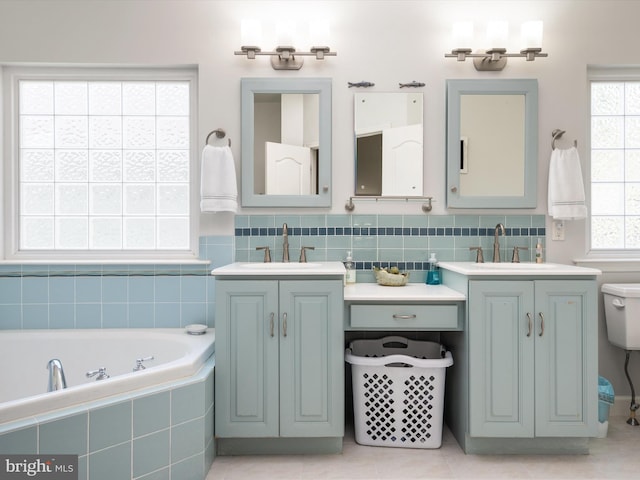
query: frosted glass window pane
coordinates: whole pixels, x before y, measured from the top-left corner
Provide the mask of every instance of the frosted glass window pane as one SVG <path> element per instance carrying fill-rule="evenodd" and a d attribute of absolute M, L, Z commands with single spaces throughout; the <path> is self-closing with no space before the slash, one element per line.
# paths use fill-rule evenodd
<path fill-rule="evenodd" d="M 640 116 L 626 116 L 625 119 L 625 148 L 640 148 Z"/>
<path fill-rule="evenodd" d="M 625 150 L 625 179 L 628 181 L 640 181 L 640 150 Z"/>
<path fill-rule="evenodd" d="M 592 130 L 591 146 L 595 149 L 620 148 L 624 148 L 624 117 L 592 117 L 592 123 L 591 132 Z"/>
<path fill-rule="evenodd" d="M 128 182 L 151 182 L 155 181 L 155 153 L 153 150 L 143 151 L 137 151 L 124 151 L 124 180 Z"/>
<path fill-rule="evenodd" d="M 596 249 L 615 249 L 624 248 L 624 216 L 615 217 L 607 216 L 608 217 L 592 216 L 591 222 L 592 234 L 592 247 Z"/>
<path fill-rule="evenodd" d="M 624 215 L 624 183 L 594 183 L 592 186 L 592 215 Z"/>
<path fill-rule="evenodd" d="M 55 180 L 61 182 L 86 182 L 88 178 L 88 152 L 85 150 L 56 150 L 55 157 Z"/>
<path fill-rule="evenodd" d="M 189 149 L 189 124 L 188 117 L 158 117 L 157 122 L 157 148 L 164 148 Z"/>
<path fill-rule="evenodd" d="M 55 123 L 55 148 L 88 148 L 88 122 L 86 116 L 57 116 Z"/>
<path fill-rule="evenodd" d="M 54 180 L 54 150 L 31 150 L 23 149 L 20 153 L 20 174 L 22 182 L 50 182 Z"/>
<path fill-rule="evenodd" d="M 147 82 L 124 82 L 122 86 L 123 104 L 123 115 L 156 115 L 155 104 L 155 100 L 156 92 L 155 83 Z"/>
<path fill-rule="evenodd" d="M 122 215 L 122 184 L 97 184 L 90 184 L 89 215 Z"/>
<path fill-rule="evenodd" d="M 54 148 L 54 120 L 53 116 L 29 116 L 25 115 L 20 117 L 20 148 Z"/>
<path fill-rule="evenodd" d="M 640 248 L 640 217 L 636 216 L 625 216 L 625 248 Z"/>
<path fill-rule="evenodd" d="M 155 215 L 155 186 L 152 184 L 125 184 L 124 189 L 124 215 Z"/>
<path fill-rule="evenodd" d="M 155 249 L 155 218 L 146 218 L 142 217 L 138 218 L 134 218 L 124 217 L 124 224 L 123 247 L 126 249 Z"/>
<path fill-rule="evenodd" d="M 56 217 L 55 222 L 55 248 L 60 249 L 74 249 L 83 250 L 88 248 L 88 219 L 85 217 Z"/>
<path fill-rule="evenodd" d="M 592 115 L 622 115 L 624 112 L 624 84 L 620 82 L 593 82 L 591 89 L 591 107 Z"/>
<path fill-rule="evenodd" d="M 155 148 L 156 144 L 156 139 L 155 135 L 156 127 L 155 117 L 123 117 L 123 147 L 126 149 L 144 149 Z"/>
<path fill-rule="evenodd" d="M 157 83 L 157 106 L 156 115 L 189 115 L 189 88 L 187 83 L 183 82 L 178 83 L 170 82 Z"/>
<path fill-rule="evenodd" d="M 55 188 L 55 211 L 56 215 L 88 215 L 88 186 L 84 184 L 71 183 L 73 184 L 56 183 Z"/>
<path fill-rule="evenodd" d="M 20 115 L 41 114 L 50 115 L 54 113 L 54 90 L 52 81 L 23 81 L 19 81 L 20 99 Z"/>
<path fill-rule="evenodd" d="M 188 248 L 189 236 L 189 219 L 180 217 L 182 218 L 158 218 L 158 237 L 157 248 L 170 250 L 179 249 L 184 249 Z"/>
<path fill-rule="evenodd" d="M 640 115 L 640 82 L 628 82 L 625 86 L 625 115 Z"/>
<path fill-rule="evenodd" d="M 157 168 L 158 182 L 189 182 L 189 150 L 170 150 L 168 151 L 157 151 Z"/>
<path fill-rule="evenodd" d="M 189 209 L 189 189 L 188 185 L 170 184 L 160 184 L 158 187 L 158 215 L 188 215 Z"/>
<path fill-rule="evenodd" d="M 54 83 L 54 91 L 55 111 L 56 115 L 86 115 L 88 112 L 88 87 L 86 82 L 72 81 L 74 82 L 61 82 L 59 81 Z"/>
<path fill-rule="evenodd" d="M 22 215 L 52 215 L 54 211 L 54 183 L 24 183 L 21 188 L 21 200 L 20 202 Z"/>
<path fill-rule="evenodd" d="M 122 151 L 118 150 L 90 150 L 89 157 L 89 164 L 90 180 L 98 182 L 122 182 Z"/>
<path fill-rule="evenodd" d="M 89 85 L 89 115 L 122 115 L 122 86 L 120 82 L 91 82 Z"/>
<path fill-rule="evenodd" d="M 21 217 L 21 236 L 20 249 L 50 249 L 54 247 L 54 224 L 53 217 Z"/>
<path fill-rule="evenodd" d="M 625 190 L 625 215 L 640 215 L 640 183 L 626 183 Z"/>
<path fill-rule="evenodd" d="M 591 167 L 591 178 L 593 182 L 599 182 L 624 181 L 625 175 L 625 152 L 622 150 L 592 150 Z"/>
<path fill-rule="evenodd" d="M 122 248 L 122 219 L 119 217 L 115 218 L 109 217 L 93 217 L 90 219 L 89 232 L 89 249 L 118 250 Z"/>
<path fill-rule="evenodd" d="M 89 148 L 94 149 L 105 149 L 122 148 L 122 118 L 114 116 L 93 116 L 89 118 Z"/>

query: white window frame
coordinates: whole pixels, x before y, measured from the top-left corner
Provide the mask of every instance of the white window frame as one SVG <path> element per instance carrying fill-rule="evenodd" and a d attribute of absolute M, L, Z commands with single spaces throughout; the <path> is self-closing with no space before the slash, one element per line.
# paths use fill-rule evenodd
<path fill-rule="evenodd" d="M 587 90 L 588 120 L 587 127 L 588 149 L 588 168 L 587 197 L 589 204 L 589 214 L 586 219 L 585 232 L 586 257 L 575 260 L 577 264 L 598 268 L 604 271 L 617 272 L 637 271 L 640 264 L 640 249 L 593 249 L 591 243 L 591 189 L 592 185 L 591 178 L 591 120 L 592 116 L 591 99 L 591 84 L 597 82 L 617 82 L 640 81 L 640 68 L 629 66 L 599 66 L 589 65 L 587 69 Z"/>
<path fill-rule="evenodd" d="M 59 67 L 39 67 L 5 66 L 0 68 L 0 107 L 3 113 L 0 122 L 1 133 L 0 146 L 4 158 L 3 167 L 0 171 L 0 191 L 4 205 L 0 217 L 0 226 L 3 230 L 0 241 L 0 261 L 15 263 L 27 263 L 31 262 L 50 263 L 202 263 L 198 258 L 199 234 L 199 165 L 197 159 L 197 70 L 193 67 L 177 68 Z M 19 250 L 19 137 L 18 84 L 19 80 L 157 81 L 188 81 L 190 86 L 190 151 L 189 248 L 185 250 L 24 250 Z"/>

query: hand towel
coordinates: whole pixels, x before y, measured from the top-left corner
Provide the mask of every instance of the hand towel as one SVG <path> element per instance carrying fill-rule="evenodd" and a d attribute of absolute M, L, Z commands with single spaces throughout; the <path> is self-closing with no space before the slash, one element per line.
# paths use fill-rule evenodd
<path fill-rule="evenodd" d="M 561 149 L 557 148 L 552 151 L 550 160 L 548 186 L 548 212 L 551 217 L 560 220 L 574 220 L 586 218 L 587 212 L 581 167 L 578 152 L 574 146 L 568 149 Z"/>
<path fill-rule="evenodd" d="M 200 207 L 202 212 L 211 212 L 230 211 L 235 213 L 237 210 L 237 184 L 234 160 L 230 147 L 226 146 L 222 147 L 206 145 L 203 150 L 202 154 L 201 169 L 201 198 Z"/>

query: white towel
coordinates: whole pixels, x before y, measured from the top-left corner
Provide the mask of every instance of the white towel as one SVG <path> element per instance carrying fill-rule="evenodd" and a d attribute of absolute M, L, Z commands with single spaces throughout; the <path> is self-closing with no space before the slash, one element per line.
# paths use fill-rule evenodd
<path fill-rule="evenodd" d="M 203 150 L 202 154 L 201 169 L 201 198 L 200 207 L 202 212 L 211 212 L 230 211 L 235 213 L 237 210 L 237 184 L 234 160 L 230 147 L 227 146 L 221 147 L 206 145 Z"/>
<path fill-rule="evenodd" d="M 578 152 L 574 146 L 568 149 L 554 149 L 551 154 L 549 170 L 548 193 L 548 212 L 551 217 L 560 220 L 574 220 L 586 218 L 587 212 L 581 167 Z"/>

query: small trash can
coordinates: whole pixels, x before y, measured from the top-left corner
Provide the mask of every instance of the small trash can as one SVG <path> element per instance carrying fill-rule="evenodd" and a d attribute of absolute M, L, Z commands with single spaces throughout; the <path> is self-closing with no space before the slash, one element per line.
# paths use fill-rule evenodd
<path fill-rule="evenodd" d="M 603 438 L 607 437 L 609 413 L 611 405 L 613 405 L 615 397 L 612 385 L 606 378 L 599 376 L 598 381 L 598 419 L 599 421 L 598 438 Z"/>
<path fill-rule="evenodd" d="M 353 340 L 345 353 L 345 361 L 352 365 L 352 372 L 355 439 L 357 443 L 363 445 L 414 448 L 440 448 L 442 441 L 445 378 L 446 368 L 453 365 L 453 355 L 437 342 L 410 340 L 396 335 L 374 340 Z"/>

